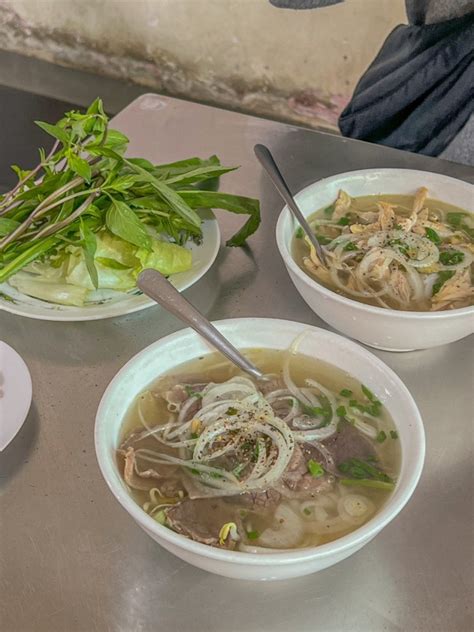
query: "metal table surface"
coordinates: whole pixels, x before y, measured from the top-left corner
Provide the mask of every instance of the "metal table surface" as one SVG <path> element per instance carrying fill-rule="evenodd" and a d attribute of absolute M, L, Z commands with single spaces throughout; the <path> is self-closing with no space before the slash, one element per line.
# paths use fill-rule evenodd
<path fill-rule="evenodd" d="M 473 489 L 471 412 L 473 379 L 472 338 L 432 350 L 398 354 L 375 351 L 407 383 L 423 414 L 427 438 L 427 458 L 421 481 L 410 503 L 381 534 L 354 556 L 323 572 L 292 581 L 260 584 L 231 580 L 205 573 L 177 559 L 151 540 L 113 499 L 99 473 L 92 442 L 95 411 L 107 383 L 127 360 L 153 341 L 182 327 L 174 318 L 155 307 L 133 315 L 89 323 L 41 322 L 0 312 L 0 337 L 21 352 L 33 375 L 34 399 L 27 421 L 13 443 L 0 455 L 1 513 L 0 628 L 6 632 L 35 631 L 62 632 L 171 630 L 176 631 L 379 631 L 472 630 L 473 575 Z M 472 171 L 467 167 L 172 99 L 142 97 L 115 118 L 115 126 L 131 137 L 130 153 L 162 161 L 217 153 L 225 164 L 241 164 L 240 170 L 225 177 L 227 190 L 261 198 L 264 222 L 247 249 L 221 249 L 213 268 L 186 295 L 212 319 L 250 315 L 291 319 L 326 327 L 303 302 L 292 285 L 277 252 L 273 231 L 281 202 L 257 164 L 251 149 L 256 141 L 271 146 L 294 191 L 324 176 L 352 169 L 383 166 L 419 168 L 472 180 Z M 224 239 L 242 219 L 218 213 Z"/>

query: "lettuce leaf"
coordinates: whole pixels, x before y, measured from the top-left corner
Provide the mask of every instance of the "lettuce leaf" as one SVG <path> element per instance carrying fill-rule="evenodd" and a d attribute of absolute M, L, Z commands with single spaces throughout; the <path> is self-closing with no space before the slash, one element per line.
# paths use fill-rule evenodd
<path fill-rule="evenodd" d="M 136 270 L 137 274 L 143 269 L 148 268 L 153 268 L 165 275 L 170 275 L 176 273 L 185 271 L 190 269 L 192 265 L 192 255 L 191 251 L 181 246 L 163 241 L 157 240 L 153 240 L 151 250 L 140 248 L 136 251 L 136 256 L 142 265 Z"/>
<path fill-rule="evenodd" d="M 19 272 L 10 278 L 9 283 L 20 292 L 29 296 L 43 300 L 64 305 L 78 306 L 82 307 L 86 300 L 89 291 L 86 287 L 82 287 L 65 283 L 61 283 L 23 272 Z"/>
<path fill-rule="evenodd" d="M 169 275 L 190 269 L 192 265 L 192 252 L 182 246 L 151 238 L 149 248 L 138 248 L 132 244 L 112 234 L 106 229 L 95 234 L 96 240 L 96 251 L 94 257 L 94 262 L 98 277 L 98 288 L 119 291 L 127 291 L 136 287 L 136 277 L 145 268 L 155 268 L 165 275 Z M 60 265 L 52 266 L 50 262 L 35 261 L 22 271 L 12 276 L 9 282 L 21 292 L 46 301 L 68 305 L 82 306 L 86 302 L 89 292 L 95 289 L 87 263 L 83 247 L 68 246 L 57 260 Z"/>

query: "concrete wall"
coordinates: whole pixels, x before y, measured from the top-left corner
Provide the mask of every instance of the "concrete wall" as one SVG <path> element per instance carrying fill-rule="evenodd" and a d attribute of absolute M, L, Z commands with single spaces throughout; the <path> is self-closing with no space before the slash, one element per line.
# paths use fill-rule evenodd
<path fill-rule="evenodd" d="M 277 9 L 266 0 L 0 0 L 0 48 L 115 77 L 127 79 L 169 94 L 308 124 L 334 126 L 339 112 L 349 97 L 359 77 L 373 58 L 386 36 L 395 25 L 405 21 L 404 0 L 348 0 L 342 4 L 312 11 L 296 11 Z"/>

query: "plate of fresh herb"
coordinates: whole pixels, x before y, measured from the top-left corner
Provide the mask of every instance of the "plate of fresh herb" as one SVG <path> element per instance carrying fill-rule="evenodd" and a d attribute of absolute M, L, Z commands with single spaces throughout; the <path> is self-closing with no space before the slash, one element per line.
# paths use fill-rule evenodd
<path fill-rule="evenodd" d="M 184 290 L 201 278 L 214 262 L 220 243 L 219 227 L 212 211 L 216 208 L 248 216 L 247 220 L 226 246 L 242 246 L 260 224 L 259 202 L 254 199 L 213 190 L 218 179 L 236 168 L 222 165 L 216 156 L 204 159 L 194 157 L 167 164 L 156 165 L 142 157 L 127 157 L 128 137 L 110 127 L 100 99 L 96 99 L 84 113 L 70 111 L 54 125 L 38 122 L 39 126 L 56 140 L 48 154 L 41 148 L 39 164 L 29 172 L 13 165 L 19 181 L 13 189 L 0 197 L 0 308 L 21 315 L 39 319 L 70 321 L 102 319 L 138 311 L 155 304 L 136 289 L 136 277 L 144 268 L 154 268 L 166 275 L 179 290 Z"/>

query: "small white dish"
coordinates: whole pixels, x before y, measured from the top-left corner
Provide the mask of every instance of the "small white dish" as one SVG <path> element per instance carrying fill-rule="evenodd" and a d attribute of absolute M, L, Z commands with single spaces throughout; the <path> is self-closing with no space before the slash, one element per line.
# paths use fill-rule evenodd
<path fill-rule="evenodd" d="M 404 351 L 434 347 L 459 340 L 474 332 L 474 306 L 439 312 L 418 312 L 402 311 L 371 306 L 340 295 L 326 288 L 301 269 L 294 259 L 290 249 L 297 224 L 286 205 L 280 214 L 276 229 L 277 245 L 290 277 L 299 293 L 313 311 L 330 325 L 347 336 L 373 347 L 390 351 Z M 334 202 L 341 188 L 352 197 L 377 194 L 405 194 L 413 195 L 420 186 L 426 186 L 429 191 L 429 197 L 447 202 L 473 213 L 474 187 L 468 183 L 446 176 L 428 172 L 403 169 L 368 169 L 338 174 L 319 181 L 303 189 L 295 197 L 299 207 L 305 217 Z"/>
<path fill-rule="evenodd" d="M 191 540 L 159 524 L 139 507 L 129 493 L 117 466 L 116 453 L 125 414 L 135 397 L 161 375 L 172 370 L 179 364 L 211 352 L 208 344 L 191 329 L 181 330 L 154 343 L 132 358 L 116 375 L 104 393 L 97 412 L 95 430 L 95 447 L 99 465 L 105 480 L 117 500 L 144 531 L 166 549 L 185 561 L 207 571 L 228 577 L 251 580 L 276 580 L 302 576 L 324 569 L 350 556 L 376 536 L 402 509 L 413 493 L 422 471 L 425 451 L 425 439 L 421 416 L 411 395 L 397 375 L 379 359 L 362 347 L 336 334 L 300 323 L 282 320 L 258 318 L 244 318 L 218 321 L 213 324 L 239 349 L 252 348 L 286 349 L 301 331 L 309 332 L 304 344 L 304 353 L 330 363 L 344 370 L 366 385 L 377 394 L 390 413 L 398 430 L 402 456 L 401 470 L 395 490 L 380 511 L 367 523 L 353 532 L 328 544 L 278 553 L 254 554 L 214 548 Z"/>
<path fill-rule="evenodd" d="M 19 354 L 12 348 L 4 342 L 0 340 L 0 451 L 4 450 L 17 434 L 22 426 L 29 411 L 32 399 L 32 386 L 31 377 L 27 366 Z"/>
<path fill-rule="evenodd" d="M 126 293 L 105 290 L 94 292 L 94 299 L 83 307 L 66 306 L 48 302 L 25 295 L 11 286 L 8 282 L 0 283 L 0 309 L 19 315 L 41 320 L 60 321 L 88 321 L 109 318 L 128 314 L 157 305 L 154 301 L 136 289 Z M 212 213 L 206 212 L 207 217 L 202 224 L 203 239 L 200 245 L 191 243 L 186 246 L 192 252 L 193 264 L 190 270 L 170 276 L 170 280 L 178 290 L 183 291 L 193 285 L 209 270 L 216 258 L 220 244 L 220 233 L 217 221 Z"/>

